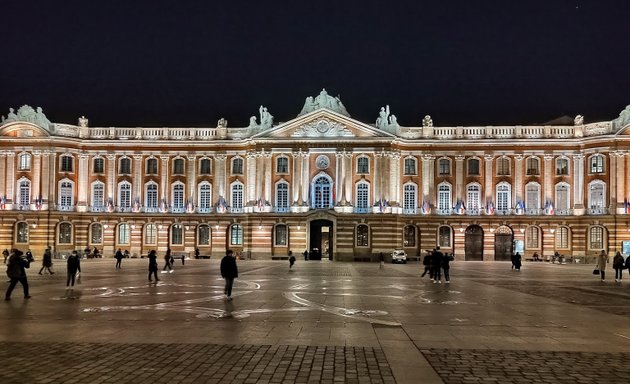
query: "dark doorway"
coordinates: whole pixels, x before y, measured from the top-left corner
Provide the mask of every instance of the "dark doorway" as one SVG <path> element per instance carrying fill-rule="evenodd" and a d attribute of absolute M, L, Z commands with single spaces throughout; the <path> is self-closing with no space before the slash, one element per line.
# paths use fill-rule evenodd
<path fill-rule="evenodd" d="M 495 234 L 495 261 L 510 261 L 512 256 L 513 242 L 513 235 L 512 231 L 509 227 L 505 226 L 500 226 L 497 230 Z"/>
<path fill-rule="evenodd" d="M 479 226 L 475 225 L 471 225 L 466 229 L 465 236 L 465 261 L 483 261 L 483 229 Z"/>
<path fill-rule="evenodd" d="M 320 260 L 323 258 L 328 258 L 329 260 L 333 260 L 333 221 L 320 219 L 320 220 L 310 221 L 310 235 L 309 250 L 310 254 L 309 259 Z"/>

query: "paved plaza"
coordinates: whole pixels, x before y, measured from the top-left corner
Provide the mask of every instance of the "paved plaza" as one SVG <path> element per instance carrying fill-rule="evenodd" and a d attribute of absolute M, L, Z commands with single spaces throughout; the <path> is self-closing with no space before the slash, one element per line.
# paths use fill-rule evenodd
<path fill-rule="evenodd" d="M 0 357 L 3 362 L 0 383 L 489 383 L 628 383 L 630 354 L 630 277 L 627 270 L 624 283 L 615 283 L 613 270 L 608 271 L 606 283 L 591 274 L 593 265 L 564 265 L 526 262 L 520 272 L 511 270 L 509 262 L 452 262 L 451 284 L 434 284 L 426 277 L 420 278 L 422 263 L 380 266 L 375 263 L 349 263 L 299 260 L 291 272 L 286 261 L 238 261 L 240 277 L 236 280 L 232 302 L 223 299 L 223 282 L 218 273 L 219 260 L 187 260 L 184 266 L 176 259 L 175 272 L 161 274 L 159 283 L 147 283 L 147 259 L 123 259 L 122 270 L 114 270 L 114 259 L 83 260 L 82 283 L 71 291 L 65 290 L 65 262 L 56 261 L 53 275 L 38 275 L 40 259 L 28 271 L 32 298 L 24 301 L 20 285 L 0 311 Z"/>

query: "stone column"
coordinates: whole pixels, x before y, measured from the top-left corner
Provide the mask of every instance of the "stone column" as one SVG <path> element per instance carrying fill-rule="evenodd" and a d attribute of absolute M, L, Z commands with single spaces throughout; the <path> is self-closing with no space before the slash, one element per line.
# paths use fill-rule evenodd
<path fill-rule="evenodd" d="M 397 164 L 396 153 L 390 151 L 389 156 L 389 196 L 387 200 L 389 201 L 390 205 L 397 200 L 397 189 L 398 187 L 396 177 L 397 168 Z"/>
<path fill-rule="evenodd" d="M 56 194 L 57 189 L 56 188 L 56 170 L 58 165 L 57 160 L 57 153 L 51 151 L 50 156 L 50 166 L 48 167 L 49 171 L 48 178 L 48 194 L 49 206 L 54 205 Z"/>
<path fill-rule="evenodd" d="M 340 205 L 342 200 L 343 194 L 342 190 L 343 184 L 343 164 L 342 166 L 344 155 L 340 152 L 336 152 L 335 155 L 335 185 L 334 185 L 336 201 L 333 203 L 336 205 Z"/>
<path fill-rule="evenodd" d="M 549 154 L 544 154 L 544 198 L 543 196 L 544 202 L 549 201 L 554 201 L 554 205 L 555 207 L 554 194 L 553 175 L 555 172 L 553 164 L 553 159 L 554 159 L 553 155 Z"/>
<path fill-rule="evenodd" d="M 140 202 L 140 205 L 144 205 L 143 197 L 143 177 L 142 179 L 143 169 L 142 163 L 143 155 L 134 155 L 134 164 L 133 168 L 134 172 L 133 190 L 132 191 L 133 195 L 132 200 L 133 198 L 132 205 L 136 199 Z"/>
<path fill-rule="evenodd" d="M 257 152 L 256 157 L 256 167 L 257 171 L 256 175 L 255 192 L 254 200 L 258 201 L 257 200 L 263 197 L 264 181 L 264 167 L 265 165 L 263 156 L 265 152 Z"/>
<path fill-rule="evenodd" d="M 422 155 L 422 188 L 423 200 L 430 203 L 433 206 L 437 206 L 437 201 L 433 199 L 434 195 L 434 184 L 435 180 L 434 171 L 434 164 L 435 156 L 427 154 Z"/>
<path fill-rule="evenodd" d="M 274 205 L 272 201 L 272 158 L 271 153 L 268 152 L 263 154 L 264 170 L 264 194 L 263 199 L 267 202 L 272 206 Z"/>
<path fill-rule="evenodd" d="M 309 205 L 309 199 L 310 171 L 310 152 L 303 152 L 302 171 L 303 178 L 302 183 L 302 195 L 303 205 Z"/>
<path fill-rule="evenodd" d="M 381 164 L 381 153 L 375 151 L 374 156 L 373 181 L 372 190 L 372 196 L 371 203 L 374 204 L 380 199 L 381 186 L 380 184 L 381 172 L 380 168 Z"/>
<path fill-rule="evenodd" d="M 50 151 L 43 151 L 42 168 L 42 174 L 41 176 L 42 184 L 40 188 L 43 200 L 45 204 L 48 204 L 48 201 L 50 193 L 50 182 L 51 168 L 54 164 L 54 160 L 50 160 L 52 156 Z"/>
<path fill-rule="evenodd" d="M 107 182 L 107 195 L 105 196 L 105 200 L 106 204 L 110 198 L 115 206 L 117 204 L 116 193 L 116 156 L 112 154 L 108 154 L 107 157 L 108 162 L 107 165 L 107 175 L 108 173 Z"/>
<path fill-rule="evenodd" d="M 168 194 L 169 188 L 169 156 L 165 155 L 160 156 L 161 161 L 160 188 L 160 200 L 159 204 L 161 204 L 161 201 L 164 200 L 170 204 L 169 193 Z"/>
<path fill-rule="evenodd" d="M 90 157 L 86 154 L 79 154 L 78 175 L 78 185 L 77 189 L 78 193 L 76 204 L 77 206 L 77 210 L 85 212 L 88 204 L 88 182 L 89 160 Z"/>
<path fill-rule="evenodd" d="M 42 177 L 41 164 L 42 160 L 41 155 L 42 155 L 40 151 L 34 151 L 33 154 L 33 187 L 32 189 L 33 199 L 37 199 L 41 194 L 41 187 Z M 82 192 L 79 188 L 79 194 Z"/>
<path fill-rule="evenodd" d="M 584 210 L 584 157 L 582 153 L 574 153 L 573 156 L 574 165 L 573 180 L 574 204 L 573 206 L 574 210 Z"/>
<path fill-rule="evenodd" d="M 293 161 L 292 165 L 291 184 L 292 202 L 292 206 L 301 205 L 301 195 L 300 193 L 302 189 L 301 161 L 302 159 L 301 155 L 301 151 L 291 153 L 292 155 Z"/>
<path fill-rule="evenodd" d="M 17 180 L 15 180 L 15 153 L 11 152 L 7 152 L 6 169 L 6 198 L 7 202 L 12 202 L 15 206 L 18 202 L 14 199 L 16 199 L 15 188 Z"/>
<path fill-rule="evenodd" d="M 485 199 L 485 203 L 492 202 L 494 205 L 493 191 L 494 193 L 493 186 L 493 162 L 494 156 L 487 153 L 484 157 L 484 178 L 485 184 L 484 189 Z"/>
<path fill-rule="evenodd" d="M 247 206 L 255 206 L 256 192 L 256 179 L 257 175 L 256 160 L 256 151 L 249 151 L 246 153 L 247 169 L 247 182 L 244 199 L 243 199 L 246 203 Z"/>
<path fill-rule="evenodd" d="M 7 171 L 6 164 L 6 160 L 8 151 L 0 151 L 0 197 L 5 196 L 6 196 L 6 188 L 7 182 L 6 177 Z"/>
<path fill-rule="evenodd" d="M 616 151 L 610 155 L 617 158 L 615 162 L 616 167 L 615 172 L 610 174 L 615 176 L 611 177 L 611 196 L 610 201 L 611 209 L 611 213 L 624 213 L 624 199 L 627 199 L 626 192 L 625 177 L 626 173 L 625 164 L 625 153 L 622 151 Z M 616 190 L 614 199 L 612 195 L 613 189 L 613 181 L 616 181 Z"/>
<path fill-rule="evenodd" d="M 514 157 L 515 168 L 514 191 L 513 201 L 515 202 L 514 204 L 518 201 L 525 201 L 524 193 L 523 174 L 523 162 L 524 156 L 521 154 L 516 154 Z M 526 207 L 529 208 L 535 208 L 533 207 Z"/>
<path fill-rule="evenodd" d="M 193 202 L 193 205 L 196 205 L 197 199 L 197 193 L 196 195 L 197 187 L 197 182 L 196 177 L 197 173 L 196 170 L 197 166 L 196 161 L 196 156 L 194 155 L 187 156 L 188 164 L 188 175 L 187 179 L 188 191 L 188 195 L 186 198 L 186 205 L 189 200 Z"/>
<path fill-rule="evenodd" d="M 464 188 L 464 164 L 465 156 L 461 155 L 458 155 L 454 157 L 456 161 L 455 164 L 455 177 L 456 181 L 455 192 L 456 197 L 455 200 L 458 201 L 458 200 L 465 201 Z"/>
<path fill-rule="evenodd" d="M 216 171 L 216 183 L 215 181 L 216 189 L 217 194 L 213 194 L 214 197 L 215 195 L 218 202 L 219 197 L 222 197 L 228 201 L 226 194 L 226 173 L 227 175 L 226 169 L 227 157 L 225 154 L 215 155 Z"/>
<path fill-rule="evenodd" d="M 346 205 L 353 206 L 354 204 L 353 186 L 354 182 L 353 178 L 354 172 L 354 157 L 353 152 L 345 152 L 344 157 L 345 171 L 344 169 L 345 177 L 345 181 L 344 186 L 345 190 L 344 192 L 346 200 Z"/>

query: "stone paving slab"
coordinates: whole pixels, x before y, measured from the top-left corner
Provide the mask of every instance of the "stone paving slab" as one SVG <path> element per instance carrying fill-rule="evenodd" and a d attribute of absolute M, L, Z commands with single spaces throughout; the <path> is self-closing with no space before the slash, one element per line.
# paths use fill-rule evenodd
<path fill-rule="evenodd" d="M 380 348 L 315 346 L 259 345 L 166 344 L 57 343 L 20 343 L 0 342 L 0 357 L 3 367 L 0 371 L 0 384 L 25 383 L 114 383 L 118 384 L 131 383 L 283 383 L 396 383 L 383 352 Z"/>

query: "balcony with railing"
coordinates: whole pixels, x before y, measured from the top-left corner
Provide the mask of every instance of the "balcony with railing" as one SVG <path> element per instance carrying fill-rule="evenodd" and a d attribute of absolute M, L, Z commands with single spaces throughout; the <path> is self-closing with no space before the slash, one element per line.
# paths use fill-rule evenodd
<path fill-rule="evenodd" d="M 495 215 L 501 216 L 505 216 L 513 214 L 512 213 L 512 209 L 496 209 L 495 211 Z"/>
<path fill-rule="evenodd" d="M 290 211 L 290 208 L 287 206 L 276 206 L 274 209 L 276 213 L 285 213 Z"/>
<path fill-rule="evenodd" d="M 244 211 L 243 207 L 228 207 L 227 210 L 228 212 L 233 213 L 243 213 Z"/>
<path fill-rule="evenodd" d="M 418 209 L 416 208 L 403 208 L 402 213 L 406 215 L 413 215 L 418 213 Z"/>
<path fill-rule="evenodd" d="M 539 208 L 526 208 L 525 211 L 525 215 L 541 215 L 543 212 L 543 210 Z"/>
<path fill-rule="evenodd" d="M 468 208 L 467 210 L 466 208 L 465 214 L 469 216 L 479 216 L 482 214 L 482 210 L 479 208 Z"/>
<path fill-rule="evenodd" d="M 603 207 L 592 207 L 588 209 L 588 214 L 591 215 L 604 215 L 608 213 L 608 209 Z"/>
<path fill-rule="evenodd" d="M 436 214 L 441 215 L 451 215 L 453 212 L 452 208 L 438 208 L 434 211 L 436 211 Z"/>
<path fill-rule="evenodd" d="M 184 207 L 171 207 L 170 210 L 171 213 L 178 213 L 176 214 L 184 213 L 186 212 L 186 208 Z"/>
<path fill-rule="evenodd" d="M 202 214 L 212 213 L 214 209 L 212 208 L 214 207 L 198 207 L 197 210 L 198 213 L 204 213 Z"/>
<path fill-rule="evenodd" d="M 56 206 L 58 211 L 71 212 L 75 210 L 75 206 L 73 205 L 58 205 Z"/>

